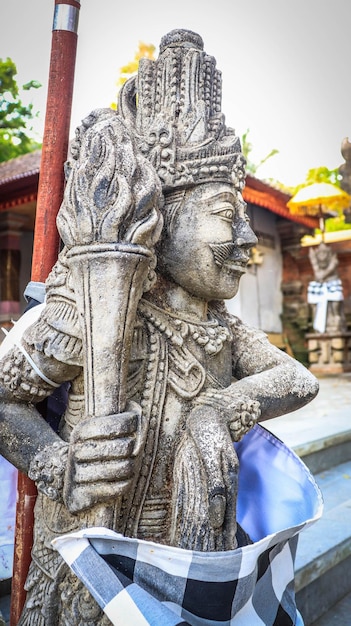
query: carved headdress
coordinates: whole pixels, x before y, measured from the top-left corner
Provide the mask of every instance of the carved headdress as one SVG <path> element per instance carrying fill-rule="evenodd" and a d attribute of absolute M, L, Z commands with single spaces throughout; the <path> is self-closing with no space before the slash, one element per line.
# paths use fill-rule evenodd
<path fill-rule="evenodd" d="M 241 152 L 240 141 L 233 129 L 226 127 L 224 116 L 221 111 L 221 93 L 222 79 L 214 58 L 204 51 L 202 38 L 190 30 L 174 30 L 163 37 L 160 46 L 160 53 L 157 60 L 141 59 L 137 76 L 130 79 L 121 90 L 118 109 L 119 113 L 132 128 L 141 151 L 157 171 L 164 192 L 191 186 L 207 181 L 229 182 L 242 191 L 245 175 L 245 160 Z"/>

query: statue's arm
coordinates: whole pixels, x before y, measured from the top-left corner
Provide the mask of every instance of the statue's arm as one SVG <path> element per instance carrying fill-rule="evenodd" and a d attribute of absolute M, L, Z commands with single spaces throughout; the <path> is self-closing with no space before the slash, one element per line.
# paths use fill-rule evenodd
<path fill-rule="evenodd" d="M 314 274 L 314 276 L 315 280 L 319 280 L 317 276 L 318 270 L 318 264 L 315 251 L 312 247 L 309 250 L 308 254 L 309 258 Z"/>
<path fill-rule="evenodd" d="M 238 318 L 229 313 L 223 302 L 218 301 L 212 304 L 213 313 L 232 331 L 232 373 L 234 381 L 230 386 L 224 389 L 208 389 L 200 394 L 198 401 L 204 404 L 218 404 L 226 414 L 229 424 L 232 415 L 236 415 L 237 422 L 231 426 L 232 434 L 234 439 L 239 438 L 257 421 L 267 420 L 296 410 L 308 403 L 317 395 L 319 386 L 318 381 L 303 365 L 270 343 L 265 333 L 244 323 Z"/>
<path fill-rule="evenodd" d="M 33 405 L 29 405 L 22 403 L 13 402 L 9 396 L 8 391 L 0 386 L 0 454 L 3 456 L 15 466 L 24 473 L 28 474 L 29 466 L 31 461 L 41 448 L 54 443 L 57 437 L 53 430 L 48 426 Z"/>
<path fill-rule="evenodd" d="M 83 419 L 74 427 L 69 442 L 64 441 L 46 422 L 35 407 L 36 403 L 48 396 L 53 390 L 40 378 L 19 350 L 15 347 L 0 364 L 0 453 L 19 469 L 35 481 L 39 490 L 53 500 L 63 500 L 70 511 L 76 513 L 121 494 L 127 490 L 133 477 L 141 440 L 144 434 L 140 425 L 141 417 L 138 407 L 133 405 L 124 413 Z M 30 356 L 43 374 L 58 383 L 73 379 L 80 373 L 81 367 L 62 363 L 42 353 L 33 352 Z M 97 480 L 101 487 L 95 488 Z"/>
<path fill-rule="evenodd" d="M 298 409 L 312 400 L 318 392 L 318 381 L 303 365 L 282 351 L 270 344 L 267 337 L 259 331 L 243 326 L 242 336 L 233 341 L 234 352 L 233 357 L 233 374 L 237 381 L 232 386 L 234 391 L 259 402 L 261 411 L 260 420 L 270 419 Z"/>
<path fill-rule="evenodd" d="M 314 273 L 314 277 L 316 281 L 320 282 L 324 282 L 327 278 L 336 277 L 336 273 L 339 262 L 336 254 L 332 252 L 329 265 L 325 268 L 320 267 L 317 256 L 316 251 L 312 248 L 310 248 L 309 253 L 309 257 Z"/>
<path fill-rule="evenodd" d="M 46 447 L 61 444 L 62 440 L 41 415 L 35 405 L 50 395 L 55 389 L 38 376 L 19 349 L 15 347 L 6 355 L 0 363 L 0 454 L 6 458 L 21 471 L 27 474 L 31 463 L 36 455 Z M 78 367 L 65 365 L 44 355 L 33 356 L 36 360 L 37 368 L 55 378 L 55 382 L 59 384 L 76 376 L 79 371 Z"/>
<path fill-rule="evenodd" d="M 239 441 L 245 433 L 251 429 L 256 422 L 273 418 L 296 410 L 303 406 L 313 399 L 318 391 L 318 381 L 306 368 L 287 355 L 280 352 L 273 346 L 263 351 L 261 345 L 257 352 L 252 348 L 243 358 L 246 366 L 242 363 L 234 370 L 235 382 L 223 389 L 207 389 L 199 395 L 196 402 L 219 411 L 229 428 L 233 441 Z"/>
<path fill-rule="evenodd" d="M 337 268 L 339 263 L 337 257 L 334 253 L 331 258 L 330 262 L 327 268 L 324 269 L 320 268 L 315 272 L 317 280 L 320 282 L 324 282 L 325 281 L 329 278 L 336 277 L 337 275 Z"/>

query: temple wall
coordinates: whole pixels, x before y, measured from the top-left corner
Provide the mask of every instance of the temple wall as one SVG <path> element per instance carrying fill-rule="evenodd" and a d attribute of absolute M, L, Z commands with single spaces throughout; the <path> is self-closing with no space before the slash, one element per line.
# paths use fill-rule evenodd
<path fill-rule="evenodd" d="M 268 333 L 282 333 L 281 315 L 282 311 L 282 296 L 281 292 L 282 270 L 282 259 L 279 236 L 277 231 L 275 214 L 257 206 L 249 205 L 248 210 L 252 227 L 258 237 L 257 248 L 260 254 L 260 258 L 253 254 L 253 262 L 248 269 L 246 274 L 242 277 L 238 294 L 235 298 L 227 302 L 227 306 L 232 313 L 237 315 L 247 323 L 263 330 Z M 255 264 L 255 260 L 262 262 Z"/>

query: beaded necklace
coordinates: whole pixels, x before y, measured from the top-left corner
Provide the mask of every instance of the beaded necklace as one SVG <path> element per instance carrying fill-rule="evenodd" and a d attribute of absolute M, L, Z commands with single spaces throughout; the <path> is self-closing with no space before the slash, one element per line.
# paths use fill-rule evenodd
<path fill-rule="evenodd" d="M 142 315 L 155 327 L 161 332 L 165 334 L 166 338 L 172 343 L 179 346 L 183 344 L 185 338 L 190 337 L 201 347 L 207 355 L 214 355 L 220 352 L 225 342 L 232 340 L 232 334 L 228 328 L 221 326 L 211 313 L 209 313 L 209 321 L 196 323 L 179 317 L 179 316 L 165 311 L 150 303 L 149 301 L 141 300 L 139 304 L 139 309 Z"/>

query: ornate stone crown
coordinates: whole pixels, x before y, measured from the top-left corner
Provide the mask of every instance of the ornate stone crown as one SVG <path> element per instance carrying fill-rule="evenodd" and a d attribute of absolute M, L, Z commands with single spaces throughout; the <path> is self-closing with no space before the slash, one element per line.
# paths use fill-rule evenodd
<path fill-rule="evenodd" d="M 225 127 L 225 118 L 221 111 L 221 94 L 222 82 L 221 73 L 216 68 L 216 60 L 204 52 L 202 38 L 196 33 L 186 30 L 173 30 L 162 38 L 160 46 L 160 53 L 157 60 L 141 59 L 137 76 L 127 81 L 120 93 L 118 111 L 128 124 L 132 126 L 140 149 L 156 169 L 165 192 L 210 181 L 229 182 L 239 190 L 243 189 L 245 176 L 245 160 L 241 152 L 240 141 L 233 129 Z"/>

